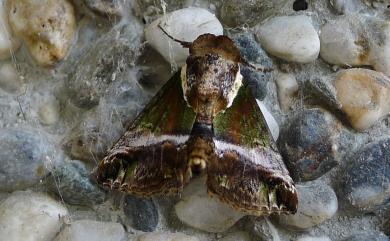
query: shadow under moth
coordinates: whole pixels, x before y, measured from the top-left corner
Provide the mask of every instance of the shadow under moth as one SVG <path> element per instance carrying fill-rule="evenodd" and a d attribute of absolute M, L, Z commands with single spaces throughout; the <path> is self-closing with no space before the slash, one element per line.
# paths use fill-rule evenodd
<path fill-rule="evenodd" d="M 231 39 L 226 36 L 216 36 L 212 34 L 202 34 L 193 42 L 186 42 L 175 39 L 162 29 L 170 38 L 188 48 L 190 54 L 184 66 L 162 88 L 139 115 L 128 130 L 118 141 L 99 164 L 94 174 L 99 184 L 114 190 L 118 190 L 140 196 L 179 194 L 194 175 L 207 174 L 206 186 L 210 195 L 247 214 L 256 216 L 274 213 L 295 213 L 297 209 L 297 194 L 294 184 L 270 134 L 267 125 L 254 97 L 248 87 L 242 84 L 242 77 L 240 73 L 240 64 L 251 65 L 241 57 L 240 52 Z"/>

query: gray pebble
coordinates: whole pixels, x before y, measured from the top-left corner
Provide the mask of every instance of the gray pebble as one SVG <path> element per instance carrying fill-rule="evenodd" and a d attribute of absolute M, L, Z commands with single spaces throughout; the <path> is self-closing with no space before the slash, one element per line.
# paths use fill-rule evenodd
<path fill-rule="evenodd" d="M 339 192 L 339 196 L 345 198 L 347 203 L 348 203 L 355 208 L 364 211 L 371 211 L 389 203 L 390 199 L 390 139 L 389 138 L 374 142 L 365 146 L 358 152 L 346 163 L 343 180 L 344 186 Z"/>
<path fill-rule="evenodd" d="M 321 176 L 338 164 L 338 146 L 337 139 L 340 133 L 338 124 L 330 114 L 320 109 L 314 109 L 308 109 L 296 114 L 288 123 L 286 127 L 282 129 L 279 140 L 279 148 L 285 160 L 290 172 L 296 180 L 312 180 Z"/>
<path fill-rule="evenodd" d="M 129 223 L 133 228 L 146 232 L 151 232 L 155 230 L 158 224 L 159 216 L 157 208 L 155 204 L 152 199 L 137 198 L 137 197 L 131 195 L 127 195 L 124 200 L 123 209 Z"/>
<path fill-rule="evenodd" d="M 0 191 L 10 191 L 18 189 L 23 189 L 32 186 L 49 173 L 49 171 L 57 165 L 63 160 L 63 156 L 61 152 L 56 150 L 52 140 L 42 132 L 37 130 L 21 128 L 6 128 L 0 130 Z"/>
<path fill-rule="evenodd" d="M 74 161 L 65 162 L 57 167 L 52 171 L 51 176 L 48 180 L 50 190 L 60 196 L 67 203 L 75 205 L 89 205 L 98 204 L 103 202 L 105 198 L 105 193 L 97 186 L 90 180 L 90 172 L 86 169 L 84 164 L 76 160 L 72 160 Z"/>

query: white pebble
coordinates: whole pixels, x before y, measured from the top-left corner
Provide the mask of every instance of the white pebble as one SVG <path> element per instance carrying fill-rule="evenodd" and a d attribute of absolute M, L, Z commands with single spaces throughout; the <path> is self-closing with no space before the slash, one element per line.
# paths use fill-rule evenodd
<path fill-rule="evenodd" d="M 51 241 L 60 230 L 64 218 L 68 213 L 65 207 L 60 204 L 49 197 L 43 194 L 34 193 L 30 191 L 14 192 L 14 193 L 1 203 L 0 208 L 0 237 L 4 238 L 5 236 L 7 241 Z"/>
<path fill-rule="evenodd" d="M 298 238 L 297 237 L 296 241 L 332 241 L 329 237 L 325 236 L 316 237 L 308 236 L 302 236 Z"/>
<path fill-rule="evenodd" d="M 307 229 L 319 224 L 332 217 L 336 212 L 338 208 L 338 204 L 337 197 L 335 193 L 331 187 L 320 181 L 314 181 L 295 185 L 297 189 L 298 195 L 298 209 L 296 214 L 284 215 L 280 215 L 278 218 L 280 224 L 290 229 L 297 230 L 302 230 Z"/>
<path fill-rule="evenodd" d="M 287 111 L 292 105 L 294 101 L 294 97 L 297 95 L 298 89 L 298 84 L 294 75 L 293 74 L 279 73 L 276 77 L 276 83 L 278 90 L 277 90 L 279 102 L 280 106 L 283 111 Z"/>
<path fill-rule="evenodd" d="M 193 236 L 186 235 L 182 233 L 176 233 L 160 232 L 157 232 L 153 233 L 148 233 L 140 236 L 137 240 L 138 241 L 199 241 L 199 239 Z"/>
<path fill-rule="evenodd" d="M 79 220 L 71 223 L 71 225 L 62 230 L 60 234 L 56 238 L 54 241 L 84 241 L 88 240 L 99 241 L 108 241 L 106 240 L 115 241 L 122 241 L 125 237 L 125 232 L 123 227 L 121 224 L 112 222 L 102 222 L 90 220 Z"/>
<path fill-rule="evenodd" d="M 216 233 L 225 231 L 235 224 L 238 220 L 245 215 L 231 208 L 225 204 L 214 198 L 209 197 L 206 191 L 206 186 L 204 178 L 199 178 L 191 182 L 189 186 L 186 187 L 183 193 L 181 201 L 176 204 L 175 208 L 176 214 L 181 221 L 191 227 L 208 232 Z"/>
<path fill-rule="evenodd" d="M 22 81 L 17 72 L 13 64 L 9 63 L 4 63 L 0 68 L 0 88 L 8 92 L 13 93 L 19 90 L 22 85 Z"/>
<path fill-rule="evenodd" d="M 317 32 L 313 26 L 310 18 L 306 16 L 283 16 L 281 17 L 275 17 L 267 21 L 264 25 L 260 26 L 256 35 L 261 43 L 262 47 L 271 54 L 287 61 L 302 63 L 309 63 L 317 59 L 320 49 L 320 41 Z"/>
<path fill-rule="evenodd" d="M 59 118 L 59 106 L 57 102 L 57 101 L 54 100 L 46 103 L 45 103 L 39 107 L 38 113 L 41 123 L 45 125 L 51 125 L 57 122 Z"/>
<path fill-rule="evenodd" d="M 189 8 L 181 9 L 167 14 L 151 23 L 145 30 L 145 37 L 149 44 L 154 48 L 170 63 L 175 63 L 181 67 L 184 63 L 189 53 L 187 48 L 183 48 L 180 44 L 172 40 L 158 27 L 159 25 L 168 33 L 173 37 L 180 40 L 190 42 L 194 41 L 198 36 L 205 33 L 209 33 L 217 35 L 223 35 L 223 27 L 215 15 L 204 9 L 191 7 Z"/>
<path fill-rule="evenodd" d="M 262 101 L 256 100 L 259 107 L 264 117 L 268 127 L 275 142 L 278 139 L 280 130 L 279 131 L 279 126 L 276 120 L 268 109 Z"/>
<path fill-rule="evenodd" d="M 45 66 L 52 65 L 66 56 L 72 42 L 76 27 L 76 23 L 73 6 L 66 0 L 8 0 L 8 7 L 9 23 L 15 34 L 23 39 L 27 46 L 33 58 L 40 64 Z"/>
<path fill-rule="evenodd" d="M 5 3 L 6 4 L 5 0 L 0 0 L 0 60 L 9 58 L 11 56 L 12 52 L 16 51 L 19 47 L 20 45 L 20 41 L 15 38 L 12 33 L 8 22 Z"/>
<path fill-rule="evenodd" d="M 322 27 L 320 36 L 321 46 L 320 54 L 322 59 L 329 63 L 346 66 L 355 66 L 368 65 L 373 66 L 375 70 L 380 71 L 390 76 L 390 21 L 381 20 L 374 18 L 369 18 L 358 15 L 346 15 L 327 23 Z"/>

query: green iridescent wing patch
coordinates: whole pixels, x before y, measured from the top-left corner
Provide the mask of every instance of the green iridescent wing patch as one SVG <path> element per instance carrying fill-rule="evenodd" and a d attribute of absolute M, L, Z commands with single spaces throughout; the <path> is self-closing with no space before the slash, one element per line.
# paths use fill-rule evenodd
<path fill-rule="evenodd" d="M 214 120 L 214 139 L 216 156 L 208 162 L 207 175 L 208 175 L 207 182 L 209 193 L 243 212 L 254 215 L 260 215 L 274 213 L 282 213 L 295 212 L 297 208 L 297 194 L 292 180 L 283 162 L 281 157 L 276 150 L 275 144 L 269 132 L 264 118 L 257 104 L 256 100 L 248 87 L 243 86 L 240 89 L 230 108 L 216 116 Z"/>
<path fill-rule="evenodd" d="M 181 84 L 180 74 L 178 73 L 172 77 L 156 95 L 136 119 L 128 130 L 113 147 L 108 154 L 100 163 L 95 174 L 99 183 L 110 188 L 143 196 L 148 196 L 158 194 L 175 194 L 180 192 L 185 184 L 189 181 L 190 176 L 186 158 L 186 148 L 185 144 L 191 131 L 195 118 L 195 114 L 184 99 Z"/>

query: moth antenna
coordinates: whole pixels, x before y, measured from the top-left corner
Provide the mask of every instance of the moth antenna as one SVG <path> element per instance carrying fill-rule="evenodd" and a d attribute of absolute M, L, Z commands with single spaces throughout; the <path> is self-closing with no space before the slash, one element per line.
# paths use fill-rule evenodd
<path fill-rule="evenodd" d="M 176 42 L 180 43 L 184 48 L 190 48 L 192 44 L 192 42 L 188 42 L 177 39 L 172 36 L 159 24 L 158 25 L 158 26 L 163 32 L 165 34 L 171 39 Z"/>
<path fill-rule="evenodd" d="M 240 63 L 253 69 L 258 71 L 266 73 L 269 72 L 273 71 L 273 68 L 265 67 L 261 65 L 257 66 L 254 65 L 248 62 L 246 59 L 242 58 L 240 59 Z"/>

